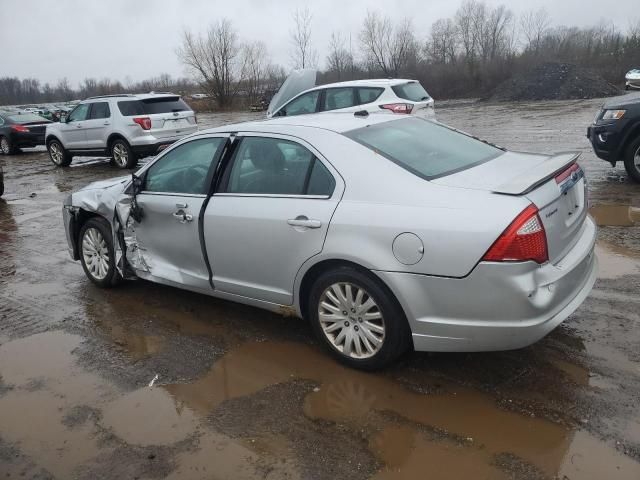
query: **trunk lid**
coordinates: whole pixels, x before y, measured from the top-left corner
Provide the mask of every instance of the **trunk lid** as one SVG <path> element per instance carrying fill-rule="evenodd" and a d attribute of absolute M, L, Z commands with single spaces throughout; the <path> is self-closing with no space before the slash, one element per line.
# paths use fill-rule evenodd
<path fill-rule="evenodd" d="M 316 83 L 316 70 L 312 69 L 302 69 L 298 70 L 295 70 L 289 75 L 271 101 L 267 110 L 267 117 L 270 117 L 286 103 L 295 96 L 304 91 L 314 87 Z"/>
<path fill-rule="evenodd" d="M 524 196 L 537 207 L 546 233 L 550 262 L 555 263 L 565 256 L 578 239 L 588 212 L 586 179 L 582 170 L 576 162 L 580 152 L 565 152 L 552 155 L 545 155 L 511 152 L 507 152 L 494 159 L 472 168 L 444 177 L 432 180 L 436 184 L 452 187 L 485 190 L 499 195 Z"/>
<path fill-rule="evenodd" d="M 148 117 L 151 121 L 151 128 L 148 132 L 159 139 L 173 137 L 177 135 L 193 133 L 197 130 L 197 124 L 195 114 L 187 104 L 178 95 L 153 95 L 146 98 L 117 102 L 123 115 L 129 117 Z"/>

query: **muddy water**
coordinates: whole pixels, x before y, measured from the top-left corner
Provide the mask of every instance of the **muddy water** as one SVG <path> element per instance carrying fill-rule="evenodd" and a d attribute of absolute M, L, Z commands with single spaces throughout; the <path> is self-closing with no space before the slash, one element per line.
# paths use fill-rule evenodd
<path fill-rule="evenodd" d="M 598 252 L 601 270 L 592 295 L 565 324 L 534 346 L 519 351 L 478 354 L 411 354 L 386 371 L 368 375 L 336 365 L 316 344 L 304 322 L 146 282 L 132 282 L 110 291 L 96 289 L 85 279 L 80 266 L 68 260 L 58 205 L 67 193 L 92 181 L 121 175 L 102 159 L 76 159 L 70 169 L 54 169 L 41 149 L 14 157 L 0 157 L 7 179 L 6 196 L 0 202 L 0 476 L 46 478 L 390 478 L 640 479 L 640 296 L 640 193 L 620 168 L 614 170 L 593 156 L 583 133 L 600 101 L 510 105 L 455 105 L 439 109 L 440 119 L 510 148 L 536 151 L 580 150 L 591 188 L 592 214 L 599 225 Z M 199 115 L 204 126 L 258 118 L 259 114 Z"/>

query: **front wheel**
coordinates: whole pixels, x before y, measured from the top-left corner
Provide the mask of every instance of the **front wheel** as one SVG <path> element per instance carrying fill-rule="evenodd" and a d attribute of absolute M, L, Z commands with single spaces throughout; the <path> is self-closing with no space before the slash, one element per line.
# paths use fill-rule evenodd
<path fill-rule="evenodd" d="M 639 137 L 629 145 L 625 154 L 624 162 L 625 168 L 629 176 L 636 182 L 640 182 L 640 137 Z"/>
<path fill-rule="evenodd" d="M 70 165 L 72 160 L 72 156 L 63 146 L 59 140 L 55 139 L 51 140 L 47 143 L 47 148 L 51 161 L 57 166 L 62 167 L 66 167 Z"/>
<path fill-rule="evenodd" d="M 348 366 L 365 370 L 372 370 L 384 367 L 400 356 L 409 348 L 411 336 L 406 318 L 401 308 L 391 293 L 380 281 L 371 275 L 354 268 L 346 266 L 323 273 L 315 281 L 310 292 L 308 315 L 316 335 L 337 359 Z"/>
<path fill-rule="evenodd" d="M 135 167 L 137 163 L 137 158 L 130 146 L 127 142 L 121 139 L 118 139 L 113 142 L 111 149 L 113 162 L 118 168 L 125 169 L 130 169 Z"/>
<path fill-rule="evenodd" d="M 80 259 L 86 275 L 94 284 L 104 288 L 108 288 L 117 284 L 121 279 L 115 265 L 115 258 L 111 232 L 111 228 L 105 219 L 97 217 L 89 219 L 82 227 L 79 234 L 79 239 Z"/>

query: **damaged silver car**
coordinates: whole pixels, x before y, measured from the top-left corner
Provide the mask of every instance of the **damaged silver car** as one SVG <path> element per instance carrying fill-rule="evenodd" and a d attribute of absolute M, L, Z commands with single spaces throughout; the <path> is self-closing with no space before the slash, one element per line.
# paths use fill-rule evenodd
<path fill-rule="evenodd" d="M 410 348 L 425 351 L 477 351 L 521 348 L 542 338 L 571 314 L 587 296 L 595 280 L 597 262 L 594 252 L 596 225 L 588 215 L 586 182 L 575 152 L 547 155 L 510 152 L 424 118 L 355 112 L 304 115 L 226 126 L 200 132 L 175 144 L 130 177 L 94 183 L 64 201 L 64 222 L 72 258 L 80 261 L 90 281 L 105 288 L 126 279 L 144 279 L 308 319 L 321 342 L 340 360 L 356 368 L 372 369 L 384 366 Z"/>

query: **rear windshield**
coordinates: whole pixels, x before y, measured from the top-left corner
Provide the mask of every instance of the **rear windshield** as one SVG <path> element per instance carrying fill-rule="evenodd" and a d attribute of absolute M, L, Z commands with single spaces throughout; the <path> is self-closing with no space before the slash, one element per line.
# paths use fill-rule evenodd
<path fill-rule="evenodd" d="M 8 116 L 8 119 L 13 122 L 19 124 L 23 124 L 37 122 L 48 122 L 45 118 L 35 114 L 22 114 L 20 115 L 14 115 Z"/>
<path fill-rule="evenodd" d="M 431 98 L 424 88 L 417 82 L 410 82 L 405 84 L 397 85 L 391 87 L 395 94 L 400 98 L 416 102 L 428 100 Z"/>
<path fill-rule="evenodd" d="M 162 97 L 158 98 L 152 98 L 141 100 L 118 101 L 118 108 L 123 116 L 145 115 L 178 112 L 191 110 L 189 106 L 179 97 Z"/>
<path fill-rule="evenodd" d="M 412 117 L 368 126 L 344 133 L 346 136 L 378 153 L 416 175 L 427 180 L 451 174 L 485 162 L 502 154 L 503 150 L 441 125 L 428 120 Z"/>

